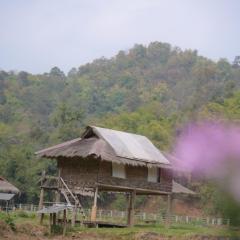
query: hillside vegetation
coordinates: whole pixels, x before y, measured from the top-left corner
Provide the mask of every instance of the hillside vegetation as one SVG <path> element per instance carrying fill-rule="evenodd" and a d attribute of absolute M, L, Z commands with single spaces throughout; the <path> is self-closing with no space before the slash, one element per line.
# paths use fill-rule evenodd
<path fill-rule="evenodd" d="M 37 202 L 38 196 L 37 182 L 43 169 L 47 169 L 47 173 L 54 174 L 56 170 L 55 162 L 48 160 L 39 160 L 34 156 L 34 152 L 44 147 L 77 137 L 81 134 L 84 127 L 91 124 L 143 134 L 150 138 L 160 149 L 170 151 L 181 128 L 187 122 L 203 118 L 212 119 L 227 119 L 238 121 L 240 114 L 240 66 L 237 60 L 232 64 L 223 58 L 216 62 L 198 55 L 197 51 L 189 50 L 182 50 L 167 43 L 153 42 L 147 46 L 136 45 L 127 52 L 121 51 L 111 59 L 101 58 L 80 67 L 71 69 L 66 76 L 58 67 L 53 67 L 49 73 L 35 75 L 25 72 L 10 72 L 0 71 L 0 173 L 19 187 L 22 192 L 20 202 Z"/>

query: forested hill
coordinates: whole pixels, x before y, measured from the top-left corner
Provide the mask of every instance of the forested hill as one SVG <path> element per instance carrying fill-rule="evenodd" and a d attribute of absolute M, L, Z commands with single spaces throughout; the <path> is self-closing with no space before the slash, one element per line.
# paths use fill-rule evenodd
<path fill-rule="evenodd" d="M 91 124 L 125 130 L 146 135 L 161 149 L 168 150 L 173 143 L 174 137 L 183 124 L 190 120 L 202 117 L 211 118 L 215 116 L 220 116 L 224 118 L 238 119 L 240 115 L 240 94 L 237 92 L 240 86 L 240 65 L 238 59 L 232 64 L 223 59 L 215 62 L 198 55 L 197 51 L 187 50 L 183 51 L 166 43 L 154 42 L 146 46 L 136 45 L 127 52 L 121 51 L 111 59 L 100 58 L 88 64 L 73 69 L 66 75 L 57 67 L 52 68 L 50 72 L 39 75 L 35 75 L 25 72 L 10 72 L 0 71 L 0 173 L 18 186 L 23 192 L 22 201 L 36 201 L 38 192 L 37 182 L 43 168 L 47 169 L 49 173 L 54 173 L 55 169 L 54 161 L 40 160 L 34 156 L 34 151 L 53 144 L 79 136 L 84 126 Z"/>

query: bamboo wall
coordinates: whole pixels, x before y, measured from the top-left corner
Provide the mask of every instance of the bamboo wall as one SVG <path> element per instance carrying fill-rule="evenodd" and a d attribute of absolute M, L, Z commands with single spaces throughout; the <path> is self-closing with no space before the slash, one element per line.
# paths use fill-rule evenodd
<path fill-rule="evenodd" d="M 126 179 L 112 177 L 112 162 L 102 161 L 95 159 L 90 158 L 84 159 L 65 159 L 63 158 L 58 160 L 58 166 L 60 170 L 61 176 L 71 189 L 81 190 L 84 188 L 91 188 L 95 187 L 95 183 L 105 184 L 110 185 L 114 187 L 119 186 L 131 188 L 135 189 L 136 188 L 150 190 L 156 190 L 166 192 L 170 192 L 172 185 L 172 175 L 171 170 L 167 169 L 161 169 L 161 179 L 160 183 L 147 182 L 148 171 L 147 167 L 125 165 Z"/>

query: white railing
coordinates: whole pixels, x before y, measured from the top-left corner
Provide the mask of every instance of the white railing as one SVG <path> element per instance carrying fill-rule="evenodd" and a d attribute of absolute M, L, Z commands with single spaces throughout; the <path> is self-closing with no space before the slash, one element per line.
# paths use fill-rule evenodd
<path fill-rule="evenodd" d="M 213 225 L 217 226 L 224 225 L 229 225 L 230 221 L 229 219 L 220 218 L 216 217 L 201 217 L 181 215 L 172 214 L 168 220 L 166 215 L 167 214 L 161 213 L 152 213 L 140 212 L 136 211 L 134 216 L 135 218 L 135 222 L 141 224 L 139 223 L 160 224 L 165 223 L 167 220 L 174 224 L 181 224 L 204 225 Z M 109 220 L 120 222 L 126 222 L 127 218 L 127 211 L 107 210 L 103 209 L 99 209 L 97 212 L 97 220 L 102 221 Z M 17 211 L 34 212 L 38 211 L 38 206 L 31 204 L 18 204 L 13 207 L 8 207 L 7 211 Z M 84 220 L 90 220 L 91 210 L 89 209 L 83 209 L 85 214 Z M 82 210 L 78 208 L 78 213 L 80 214 Z M 53 205 L 50 202 L 49 205 Z M 6 211 L 6 208 L 2 209 Z"/>

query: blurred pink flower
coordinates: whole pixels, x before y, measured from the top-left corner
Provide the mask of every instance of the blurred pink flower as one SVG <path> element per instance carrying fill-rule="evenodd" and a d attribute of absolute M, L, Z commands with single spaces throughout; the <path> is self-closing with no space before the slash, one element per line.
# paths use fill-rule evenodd
<path fill-rule="evenodd" d="M 177 167 L 184 168 L 188 171 L 202 175 L 207 178 L 216 180 L 220 184 L 231 192 L 231 194 L 240 201 L 240 128 L 236 126 L 228 124 L 224 124 L 209 122 L 201 122 L 203 123 L 192 124 L 187 127 L 182 133 L 177 140 L 174 152 L 174 156 L 179 159 Z"/>

